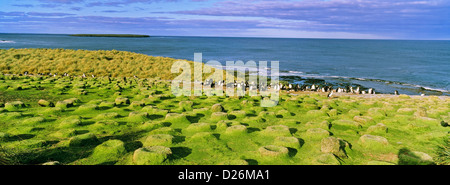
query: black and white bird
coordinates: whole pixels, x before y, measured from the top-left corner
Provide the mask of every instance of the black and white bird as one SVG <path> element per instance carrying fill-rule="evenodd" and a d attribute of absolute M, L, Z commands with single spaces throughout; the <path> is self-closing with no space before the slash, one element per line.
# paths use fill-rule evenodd
<path fill-rule="evenodd" d="M 333 94 L 333 91 L 330 91 L 330 93 L 328 93 L 327 98 L 331 98 Z"/>
<path fill-rule="evenodd" d="M 399 95 L 399 94 L 397 90 L 395 90 L 394 95 Z"/>

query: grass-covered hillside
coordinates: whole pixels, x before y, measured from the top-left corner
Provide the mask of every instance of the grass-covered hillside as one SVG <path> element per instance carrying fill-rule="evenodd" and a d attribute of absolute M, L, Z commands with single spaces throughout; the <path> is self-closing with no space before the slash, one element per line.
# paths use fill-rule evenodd
<path fill-rule="evenodd" d="M 7 50 L 0 50 L 0 72 L 7 74 L 22 74 L 26 72 L 34 74 L 40 73 L 47 74 L 49 73 L 61 75 L 67 73 L 72 76 L 80 76 L 84 73 L 90 77 L 91 75 L 100 76 L 125 77 L 131 77 L 136 76 L 142 78 L 151 78 L 158 77 L 162 79 L 172 79 L 178 75 L 170 72 L 172 64 L 177 60 L 172 58 L 162 57 L 155 57 L 131 52 L 112 50 L 98 50 L 94 51 L 82 50 L 60 49 L 9 49 Z"/>
<path fill-rule="evenodd" d="M 449 140 L 450 100 L 449 96 L 359 95 L 336 93 L 329 99 L 326 93 L 281 91 L 279 105 L 272 107 L 260 107 L 262 96 L 246 97 L 206 96 L 211 92 L 204 92 L 203 96 L 176 97 L 172 94 L 170 81 L 176 74 L 170 74 L 170 68 L 175 59 L 148 56 L 129 52 L 50 49 L 11 49 L 0 51 L 0 71 L 6 74 L 0 75 L 0 164 L 194 164 L 328 164 L 339 165 L 370 164 L 381 165 L 404 164 L 450 164 L 450 144 Z M 48 75 L 36 75 L 40 73 L 60 73 L 56 76 Z M 61 76 L 67 72 L 72 76 Z M 29 75 L 22 75 L 27 70 Z M 84 72 L 87 78 L 81 77 Z"/>
<path fill-rule="evenodd" d="M 213 164 L 378 164 L 449 164 L 450 97 L 419 97 L 384 95 L 370 95 L 362 96 L 342 94 L 330 99 L 324 94 L 314 92 L 295 94 L 281 93 L 279 106 L 265 108 L 260 106 L 261 97 L 228 97 L 224 96 L 174 97 L 170 90 L 170 82 L 152 79 L 120 78 L 99 78 L 27 76 L 1 75 L 0 80 L 0 162 L 12 164 Z"/>

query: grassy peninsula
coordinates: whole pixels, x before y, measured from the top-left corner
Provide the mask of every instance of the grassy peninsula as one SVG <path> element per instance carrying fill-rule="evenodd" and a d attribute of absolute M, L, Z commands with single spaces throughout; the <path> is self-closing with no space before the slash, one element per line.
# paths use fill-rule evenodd
<path fill-rule="evenodd" d="M 58 49 L 11 49 L 7 50 L 0 50 L 0 72 L 7 74 L 23 74 L 25 71 L 31 74 L 44 73 L 42 74 L 57 73 L 60 75 L 67 73 L 72 76 L 80 76 L 84 74 L 91 76 L 131 77 L 135 76 L 140 77 L 153 78 L 157 77 L 166 80 L 173 79 L 177 74 L 170 73 L 171 66 L 177 60 L 172 58 L 162 57 L 155 57 L 137 53 L 112 50 L 98 50 L 94 51 L 84 50 Z"/>
<path fill-rule="evenodd" d="M 134 37 L 138 38 L 143 37 L 150 37 L 149 35 L 145 35 L 129 34 L 71 34 L 68 36 L 85 37 Z"/>
<path fill-rule="evenodd" d="M 168 72 L 174 59 L 148 56 L 129 52 L 50 49 L 11 49 L 0 51 L 0 69 L 4 74 L 0 76 L 0 163 L 13 164 L 65 164 L 69 165 L 84 164 L 161 164 L 168 165 L 191 164 L 224 164 L 247 165 L 285 164 L 378 165 L 403 165 L 450 164 L 449 122 L 450 118 L 450 98 L 445 96 L 369 95 L 364 96 L 341 93 L 329 99 L 325 93 L 315 92 L 301 92 L 293 93 L 281 91 L 279 104 L 274 107 L 260 107 L 262 96 L 229 97 L 225 96 L 204 96 L 176 97 L 172 94 L 169 80 L 174 78 Z M 57 76 L 41 75 L 36 73 L 56 73 L 61 73 Z M 33 72 L 33 75 L 21 75 L 24 71 Z M 72 76 L 60 76 L 64 72 L 70 72 Z M 83 73 L 97 75 L 81 77 Z"/>

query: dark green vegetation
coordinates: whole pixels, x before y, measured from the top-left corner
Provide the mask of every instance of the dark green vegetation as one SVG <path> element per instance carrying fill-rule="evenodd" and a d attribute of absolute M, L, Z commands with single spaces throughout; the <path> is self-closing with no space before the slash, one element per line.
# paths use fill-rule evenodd
<path fill-rule="evenodd" d="M 69 36 L 86 37 L 151 37 L 148 35 L 144 35 L 128 34 L 72 34 Z"/>
<path fill-rule="evenodd" d="M 53 164 L 57 163 L 62 164 L 251 164 L 375 164 L 379 165 L 398 164 L 448 164 L 449 158 L 448 152 L 450 127 L 446 123 L 450 122 L 450 97 L 420 97 L 380 95 L 372 96 L 361 96 L 343 95 L 329 100 L 325 94 L 316 93 L 292 95 L 282 92 L 280 102 L 277 106 L 268 108 L 260 107 L 261 97 L 228 97 L 224 96 L 176 97 L 171 94 L 169 81 L 149 78 L 112 78 L 102 77 L 94 78 L 0 75 L 0 163 L 25 164 Z"/>

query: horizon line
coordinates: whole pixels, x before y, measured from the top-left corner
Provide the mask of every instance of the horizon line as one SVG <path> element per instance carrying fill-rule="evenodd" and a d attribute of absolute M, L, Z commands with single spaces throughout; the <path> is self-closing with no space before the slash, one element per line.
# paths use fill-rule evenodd
<path fill-rule="evenodd" d="M 250 36 L 211 36 L 193 35 L 195 36 L 189 35 L 158 35 L 144 34 L 150 36 L 150 38 L 153 37 L 194 37 L 215 38 L 248 38 L 275 39 L 310 39 L 331 40 L 380 40 L 401 41 L 450 41 L 450 38 L 446 39 L 422 39 L 390 38 L 331 38 L 309 37 L 272 37 Z M 34 34 L 39 35 L 37 34 L 48 35 L 63 35 L 84 34 L 94 34 L 92 33 L 5 33 L 0 33 L 1 34 Z M 134 33 L 103 33 L 106 34 L 136 34 Z M 141 34 L 143 33 L 138 33 Z"/>

